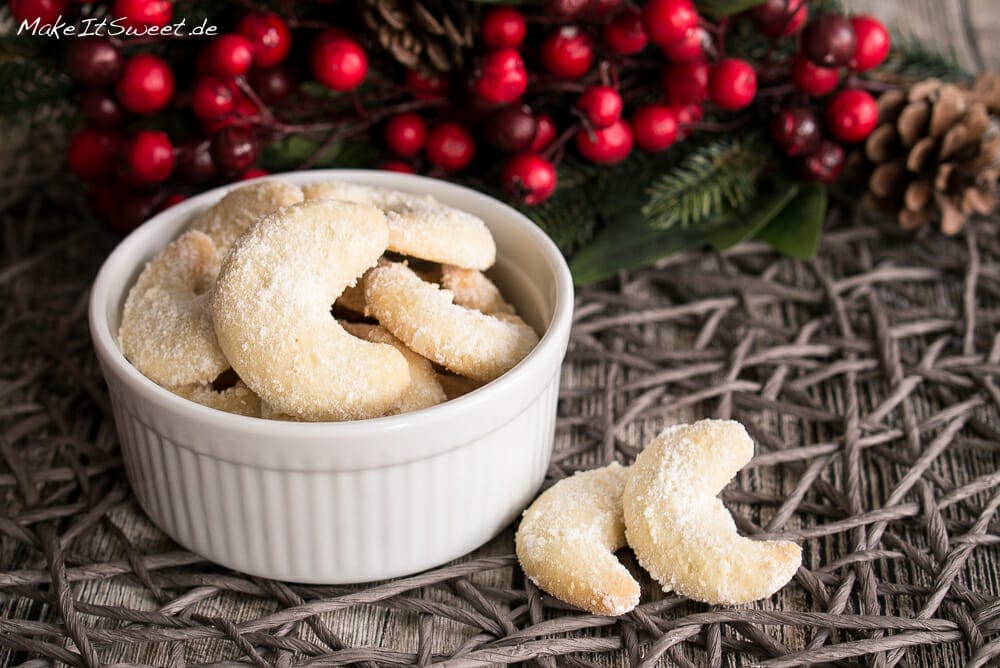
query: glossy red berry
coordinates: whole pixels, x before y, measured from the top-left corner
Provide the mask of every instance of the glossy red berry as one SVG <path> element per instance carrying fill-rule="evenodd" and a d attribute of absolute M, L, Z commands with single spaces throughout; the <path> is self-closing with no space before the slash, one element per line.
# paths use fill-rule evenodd
<path fill-rule="evenodd" d="M 40 26 L 50 25 L 54 24 L 60 15 L 66 13 L 69 6 L 68 0 L 10 0 L 10 10 L 18 24 L 26 20 L 30 24 L 37 19 Z"/>
<path fill-rule="evenodd" d="M 713 103 L 726 110 L 738 110 L 747 106 L 755 99 L 757 88 L 756 75 L 752 66 L 744 60 L 729 58 L 719 62 L 711 72 L 709 82 L 709 96 Z"/>
<path fill-rule="evenodd" d="M 651 41 L 661 47 L 669 43 L 682 40 L 690 29 L 694 28 L 698 21 L 698 15 L 692 0 L 650 0 L 644 6 L 642 12 L 646 33 Z"/>
<path fill-rule="evenodd" d="M 677 63 L 702 61 L 705 57 L 705 45 L 709 38 L 706 32 L 700 27 L 696 27 L 689 30 L 681 40 L 661 45 L 661 50 L 670 61 Z"/>
<path fill-rule="evenodd" d="M 264 69 L 253 68 L 248 76 L 248 81 L 250 85 L 265 104 L 276 104 L 283 101 L 296 91 L 297 84 L 291 72 L 284 66 L 278 66 Z"/>
<path fill-rule="evenodd" d="M 488 141 L 501 151 L 508 153 L 520 153 L 528 151 L 532 146 L 538 132 L 538 120 L 530 107 L 523 105 L 506 107 L 496 112 L 485 126 L 485 133 Z"/>
<path fill-rule="evenodd" d="M 379 167 L 381 170 L 407 174 L 415 174 L 416 170 L 409 164 L 405 162 L 397 160 L 383 162 Z"/>
<path fill-rule="evenodd" d="M 821 133 L 819 123 L 815 116 L 810 110 L 802 108 L 780 110 L 772 119 L 770 125 L 771 136 L 775 143 L 789 156 L 799 156 L 811 153 L 818 144 L 821 138 Z"/>
<path fill-rule="evenodd" d="M 465 169 L 475 157 L 476 149 L 474 138 L 467 128 L 457 123 L 451 122 L 446 122 L 432 129 L 427 138 L 426 155 L 430 163 L 448 172 L 456 172 Z"/>
<path fill-rule="evenodd" d="M 702 120 L 704 113 L 701 105 L 690 104 L 688 105 L 672 105 L 671 107 L 677 115 L 678 123 L 678 139 L 682 140 L 687 138 L 691 131 L 689 126 Z"/>
<path fill-rule="evenodd" d="M 662 85 L 668 101 L 675 105 L 699 105 L 708 99 L 709 91 L 708 90 L 711 68 L 707 62 L 699 61 L 698 62 L 680 63 L 671 64 L 665 68 L 661 80 Z"/>
<path fill-rule="evenodd" d="M 384 128 L 384 138 L 387 146 L 395 154 L 402 157 L 412 157 L 418 154 L 423 148 L 426 142 L 428 132 L 427 125 L 421 116 L 415 113 L 410 112 L 395 115 L 388 120 Z"/>
<path fill-rule="evenodd" d="M 827 140 L 821 140 L 813 152 L 802 161 L 802 173 L 806 179 L 828 184 L 836 181 L 840 175 L 843 168 L 845 153 L 843 148 L 834 142 Z"/>
<path fill-rule="evenodd" d="M 140 183 L 147 184 L 159 183 L 169 178 L 175 167 L 174 148 L 167 134 L 159 131 L 144 130 L 138 132 L 128 140 L 124 150 L 125 164 L 128 175 Z"/>
<path fill-rule="evenodd" d="M 528 29 L 524 15 L 515 8 L 507 6 L 498 6 L 490 9 L 483 16 L 480 32 L 480 38 L 485 46 L 492 49 L 511 48 L 517 48 L 523 43 Z"/>
<path fill-rule="evenodd" d="M 517 50 L 510 48 L 494 50 L 483 55 L 480 71 L 473 85 L 476 95 L 482 100 L 490 104 L 508 104 L 517 100 L 527 90 L 528 76 L 522 57 Z"/>
<path fill-rule="evenodd" d="M 806 25 L 802 38 L 802 52 L 815 64 L 825 67 L 834 67 L 846 65 L 854 52 L 856 43 L 856 36 L 851 22 L 844 16 L 837 14 L 830 13 L 821 15 L 813 19 Z"/>
<path fill-rule="evenodd" d="M 858 89 L 844 89 L 834 96 L 827 106 L 825 119 L 827 127 L 831 134 L 842 142 L 851 143 L 859 142 L 867 138 L 878 124 L 879 113 L 878 104 L 872 95 L 866 91 Z"/>
<path fill-rule="evenodd" d="M 111 228 L 119 234 L 127 234 L 144 222 L 153 214 L 158 199 L 157 194 L 127 190 L 109 189 L 104 197 L 110 197 L 109 208 L 106 217 Z"/>
<path fill-rule="evenodd" d="M 448 79 L 437 75 L 425 74 L 417 70 L 407 70 L 405 74 L 405 84 L 407 88 L 415 98 L 422 100 L 428 100 L 439 99 L 450 94 L 451 84 Z"/>
<path fill-rule="evenodd" d="M 209 121 L 220 119 L 228 115 L 234 110 L 235 104 L 236 92 L 229 82 L 213 77 L 204 77 L 197 81 L 192 92 L 191 103 L 193 112 L 201 119 Z"/>
<path fill-rule="evenodd" d="M 803 0 L 765 0 L 764 3 L 754 8 L 752 16 L 757 27 L 763 34 L 772 39 L 789 36 L 799 31 L 805 23 L 808 17 L 808 7 Z"/>
<path fill-rule="evenodd" d="M 657 152 L 667 149 L 677 141 L 679 128 L 678 117 L 676 110 L 670 106 L 659 104 L 652 104 L 638 108 L 632 118 L 632 127 L 637 145 L 646 151 Z"/>
<path fill-rule="evenodd" d="M 602 85 L 588 87 L 577 100 L 576 107 L 584 116 L 593 128 L 598 129 L 606 128 L 620 119 L 624 105 L 622 98 L 614 87 Z"/>
<path fill-rule="evenodd" d="M 116 98 L 108 92 L 102 89 L 87 89 L 80 96 L 80 112 L 90 126 L 100 128 L 111 128 L 119 126 L 125 121 L 126 113 L 124 109 Z"/>
<path fill-rule="evenodd" d="M 161 27 L 166 25 L 170 22 L 173 15 L 173 3 L 169 0 L 115 0 L 111 13 L 116 17 L 116 24 L 135 29 L 140 35 L 144 33 L 147 26 L 154 26 Z"/>
<path fill-rule="evenodd" d="M 239 181 L 246 181 L 267 176 L 271 173 L 261 168 L 252 167 L 244 172 L 239 176 Z"/>
<path fill-rule="evenodd" d="M 817 96 L 825 95 L 833 91 L 839 85 L 840 75 L 838 68 L 827 68 L 816 65 L 803 55 L 799 54 L 793 60 L 791 68 L 791 77 L 793 82 L 798 89 L 810 95 Z"/>
<path fill-rule="evenodd" d="M 284 61 L 291 47 L 291 34 L 285 21 L 275 13 L 249 13 L 238 23 L 237 30 L 251 44 L 254 66 L 264 68 L 272 67 Z"/>
<path fill-rule="evenodd" d="M 211 155 L 213 163 L 221 169 L 233 173 L 240 173 L 251 167 L 256 160 L 258 153 L 258 142 L 252 129 L 245 127 L 232 125 L 222 129 L 211 141 Z"/>
<path fill-rule="evenodd" d="M 75 133 L 68 143 L 67 150 L 67 160 L 70 170 L 82 178 L 89 180 L 97 179 L 110 175 L 113 171 L 116 154 L 120 141 L 120 135 L 116 132 L 85 127 Z"/>
<path fill-rule="evenodd" d="M 551 73 L 562 78 L 575 79 L 584 75 L 591 67 L 594 56 L 593 46 L 589 37 L 576 26 L 564 26 L 546 36 L 541 45 L 540 56 L 543 66 Z"/>
<path fill-rule="evenodd" d="M 611 52 L 620 55 L 633 55 L 642 51 L 649 41 L 643 24 L 641 12 L 633 7 L 626 7 L 605 24 L 603 30 L 603 39 L 605 44 Z"/>
<path fill-rule="evenodd" d="M 622 5 L 624 0 L 589 0 L 583 13 L 589 18 L 598 21 L 607 17 L 619 10 Z"/>
<path fill-rule="evenodd" d="M 530 147 L 530 152 L 539 153 L 543 151 L 556 139 L 557 133 L 557 129 L 551 116 L 543 113 L 536 116 L 535 134 Z"/>
<path fill-rule="evenodd" d="M 137 54 L 124 62 L 121 77 L 117 82 L 116 91 L 118 98 L 126 109 L 137 114 L 149 114 L 159 111 L 168 105 L 174 93 L 174 75 L 169 65 L 159 57 L 149 54 Z"/>
<path fill-rule="evenodd" d="M 331 36 L 321 33 L 314 42 L 311 60 L 312 73 L 316 80 L 328 88 L 338 91 L 349 91 L 358 87 L 365 79 L 368 69 L 367 56 L 358 42 L 353 39 L 339 36 Z"/>
<path fill-rule="evenodd" d="M 246 74 L 249 70 L 253 63 L 254 55 L 252 44 L 248 39 L 239 34 L 232 33 L 222 35 L 209 46 L 208 64 L 212 73 L 221 78 L 233 78 Z"/>
<path fill-rule="evenodd" d="M 587 9 L 589 0 L 542 0 L 542 10 L 546 15 L 564 18 L 574 17 Z"/>
<path fill-rule="evenodd" d="M 86 86 L 101 87 L 113 84 L 121 74 L 122 68 L 122 56 L 119 48 L 103 37 L 86 37 L 71 41 L 67 48 L 67 67 L 69 72 L 77 81 Z"/>
<path fill-rule="evenodd" d="M 219 178 L 219 171 L 212 158 L 210 140 L 203 138 L 194 138 L 182 142 L 176 152 L 177 163 L 176 172 L 183 181 L 197 185 L 207 184 Z"/>
<path fill-rule="evenodd" d="M 616 164 L 624 160 L 631 152 L 633 145 L 633 132 L 629 125 L 623 120 L 619 120 L 607 128 L 590 131 L 581 128 L 576 135 L 576 146 L 581 155 L 592 162 L 598 164 L 609 165 Z"/>
<path fill-rule="evenodd" d="M 554 193 L 557 183 L 557 173 L 552 163 L 539 155 L 532 153 L 525 153 L 512 158 L 503 169 L 501 177 L 501 182 L 505 191 L 514 199 L 530 206 L 536 205 L 548 199 Z"/>
<path fill-rule="evenodd" d="M 851 18 L 851 23 L 856 36 L 856 45 L 853 53 L 848 63 L 849 68 L 858 72 L 868 71 L 878 66 L 885 60 L 889 53 L 891 45 L 891 37 L 884 24 L 874 17 L 867 15 L 858 15 Z"/>

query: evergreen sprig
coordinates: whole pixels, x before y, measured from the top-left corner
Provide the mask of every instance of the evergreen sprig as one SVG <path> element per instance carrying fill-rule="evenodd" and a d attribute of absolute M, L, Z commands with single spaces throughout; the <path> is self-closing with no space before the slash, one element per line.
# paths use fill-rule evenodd
<path fill-rule="evenodd" d="M 912 35 L 894 34 L 892 38 L 893 48 L 885 62 L 879 66 L 879 74 L 891 74 L 909 80 L 921 80 L 931 78 L 936 78 L 948 81 L 961 81 L 971 78 L 971 74 L 959 64 L 955 52 L 943 53 L 931 48 Z"/>
<path fill-rule="evenodd" d="M 64 107 L 67 100 L 73 92 L 73 84 L 68 74 L 47 67 L 37 60 L 16 58 L 0 62 L 0 118 L 8 118 L 21 113 L 29 114 L 44 109 L 52 110 Z"/>
<path fill-rule="evenodd" d="M 711 220 L 723 213 L 740 207 L 755 195 L 758 175 L 768 162 L 770 156 L 766 144 L 754 136 L 719 139 L 694 150 L 670 170 L 653 180 L 647 190 L 649 198 L 642 212 L 651 228 L 694 227 Z"/>

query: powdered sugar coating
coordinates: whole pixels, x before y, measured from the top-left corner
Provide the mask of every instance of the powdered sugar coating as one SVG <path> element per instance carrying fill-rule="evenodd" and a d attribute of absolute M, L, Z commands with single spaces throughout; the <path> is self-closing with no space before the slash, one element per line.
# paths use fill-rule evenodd
<path fill-rule="evenodd" d="M 507 302 L 495 284 L 480 271 L 449 265 L 441 265 L 441 286 L 453 293 L 455 304 L 489 314 L 503 313 L 512 314 L 516 313 L 513 306 Z"/>
<path fill-rule="evenodd" d="M 234 385 L 218 392 L 209 384 L 187 385 L 173 390 L 175 394 L 208 407 L 227 412 L 252 417 L 261 417 L 261 399 L 241 381 L 237 381 Z"/>
<path fill-rule="evenodd" d="M 393 415 L 416 411 L 445 402 L 447 398 L 443 389 L 431 364 L 428 360 L 409 349 L 398 339 L 382 326 L 363 323 L 342 323 L 343 328 L 353 335 L 371 342 L 390 344 L 402 353 L 409 365 L 410 383 L 398 401 L 386 414 Z"/>
<path fill-rule="evenodd" d="M 225 256 L 236 240 L 260 218 L 281 208 L 303 201 L 303 192 L 298 186 L 275 180 L 267 180 L 236 188 L 227 193 L 222 199 L 191 222 L 189 229 L 203 232 L 213 239 L 221 258 Z"/>
<path fill-rule="evenodd" d="M 333 181 L 306 185 L 302 188 L 306 199 L 333 199 L 368 203 L 384 210 L 389 228 L 389 250 L 422 259 L 475 269 L 484 270 L 495 264 L 496 246 L 492 235 L 482 219 L 464 211 L 445 205 L 429 195 L 422 196 L 389 189 L 344 182 Z"/>
<path fill-rule="evenodd" d="M 391 263 L 371 270 L 365 281 L 368 315 L 374 317 L 409 348 L 460 375 L 482 382 L 489 382 L 511 369 L 526 356 L 539 341 L 537 334 L 520 318 L 509 314 L 489 315 L 454 305 L 451 293 L 423 280 L 404 264 Z"/>
<path fill-rule="evenodd" d="M 213 320 L 220 345 L 241 379 L 274 411 L 300 419 L 316 421 L 362 419 L 383 415 L 399 399 L 410 380 L 406 359 L 393 346 L 363 341 L 347 333 L 330 314 L 330 306 L 347 286 L 353 284 L 384 252 L 389 235 L 382 212 L 369 205 L 329 200 L 316 200 L 289 206 L 260 219 L 235 244 L 221 267 L 212 304 Z"/>
<path fill-rule="evenodd" d="M 623 497 L 623 504 L 627 538 L 640 564 L 668 591 L 672 590 L 696 600 L 714 604 L 738 604 L 770 596 L 790 581 L 801 562 L 801 548 L 794 543 L 783 541 L 754 541 L 739 535 L 731 515 L 716 495 L 753 456 L 753 443 L 742 424 L 731 420 L 704 420 L 691 424 L 676 425 L 663 431 L 640 453 L 631 469 Z"/>
<path fill-rule="evenodd" d="M 638 605 L 641 587 L 613 553 L 626 545 L 622 510 L 622 497 L 629 471 L 616 462 L 602 468 L 578 473 L 560 481 L 537 498 L 525 512 L 515 538 L 517 556 L 526 575 L 540 587 L 559 599 L 595 614 L 618 616 L 626 613 Z"/>
<path fill-rule="evenodd" d="M 158 384 L 167 388 L 210 382 L 230 366 L 217 341 L 208 307 L 210 291 L 219 266 L 219 255 L 211 239 L 201 232 L 190 231 L 181 235 L 145 266 L 126 298 L 118 338 L 123 354 L 139 371 Z"/>

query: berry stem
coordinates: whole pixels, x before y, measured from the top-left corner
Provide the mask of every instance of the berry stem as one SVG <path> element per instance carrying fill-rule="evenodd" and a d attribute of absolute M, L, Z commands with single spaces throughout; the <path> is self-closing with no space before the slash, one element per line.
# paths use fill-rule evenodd
<path fill-rule="evenodd" d="M 580 127 L 580 123 L 574 123 L 563 131 L 542 153 L 542 157 L 548 159 L 554 164 L 558 164 L 559 160 L 554 157 L 576 133 Z"/>

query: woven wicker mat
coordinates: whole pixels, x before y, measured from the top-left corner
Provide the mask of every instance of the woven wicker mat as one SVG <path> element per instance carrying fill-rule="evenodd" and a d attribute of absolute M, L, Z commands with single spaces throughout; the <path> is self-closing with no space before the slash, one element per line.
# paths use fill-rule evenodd
<path fill-rule="evenodd" d="M 267 581 L 214 567 L 170 542 L 138 510 L 125 479 L 104 389 L 89 343 L 85 314 L 88 282 L 114 241 L 75 211 L 75 201 L 45 191 L 46 179 L 22 174 L 0 194 L 0 318 L 0 663 L 94 665 L 121 662 L 177 666 L 228 661 L 283 665 L 367 663 L 472 666 L 532 661 L 539 665 L 836 665 L 984 666 L 1000 658 L 1000 522 L 999 336 L 1000 254 L 996 223 L 980 222 L 973 233 L 950 240 L 931 234 L 916 240 L 870 224 L 835 220 L 817 261 L 780 260 L 760 244 L 747 244 L 728 254 L 690 253 L 579 293 L 572 346 L 565 366 L 556 451 L 547 482 L 616 459 L 626 463 L 663 425 L 704 416 L 735 417 L 749 426 L 759 453 L 723 495 L 747 535 L 791 537 L 804 545 L 804 566 L 786 589 L 772 599 L 737 608 L 713 608 L 661 593 L 643 574 L 643 604 L 621 619 L 594 617 L 568 608 L 531 587 L 514 563 L 511 529 L 466 559 L 394 582 L 348 587 L 299 586 Z M 625 563 L 640 573 L 627 550 Z"/>

